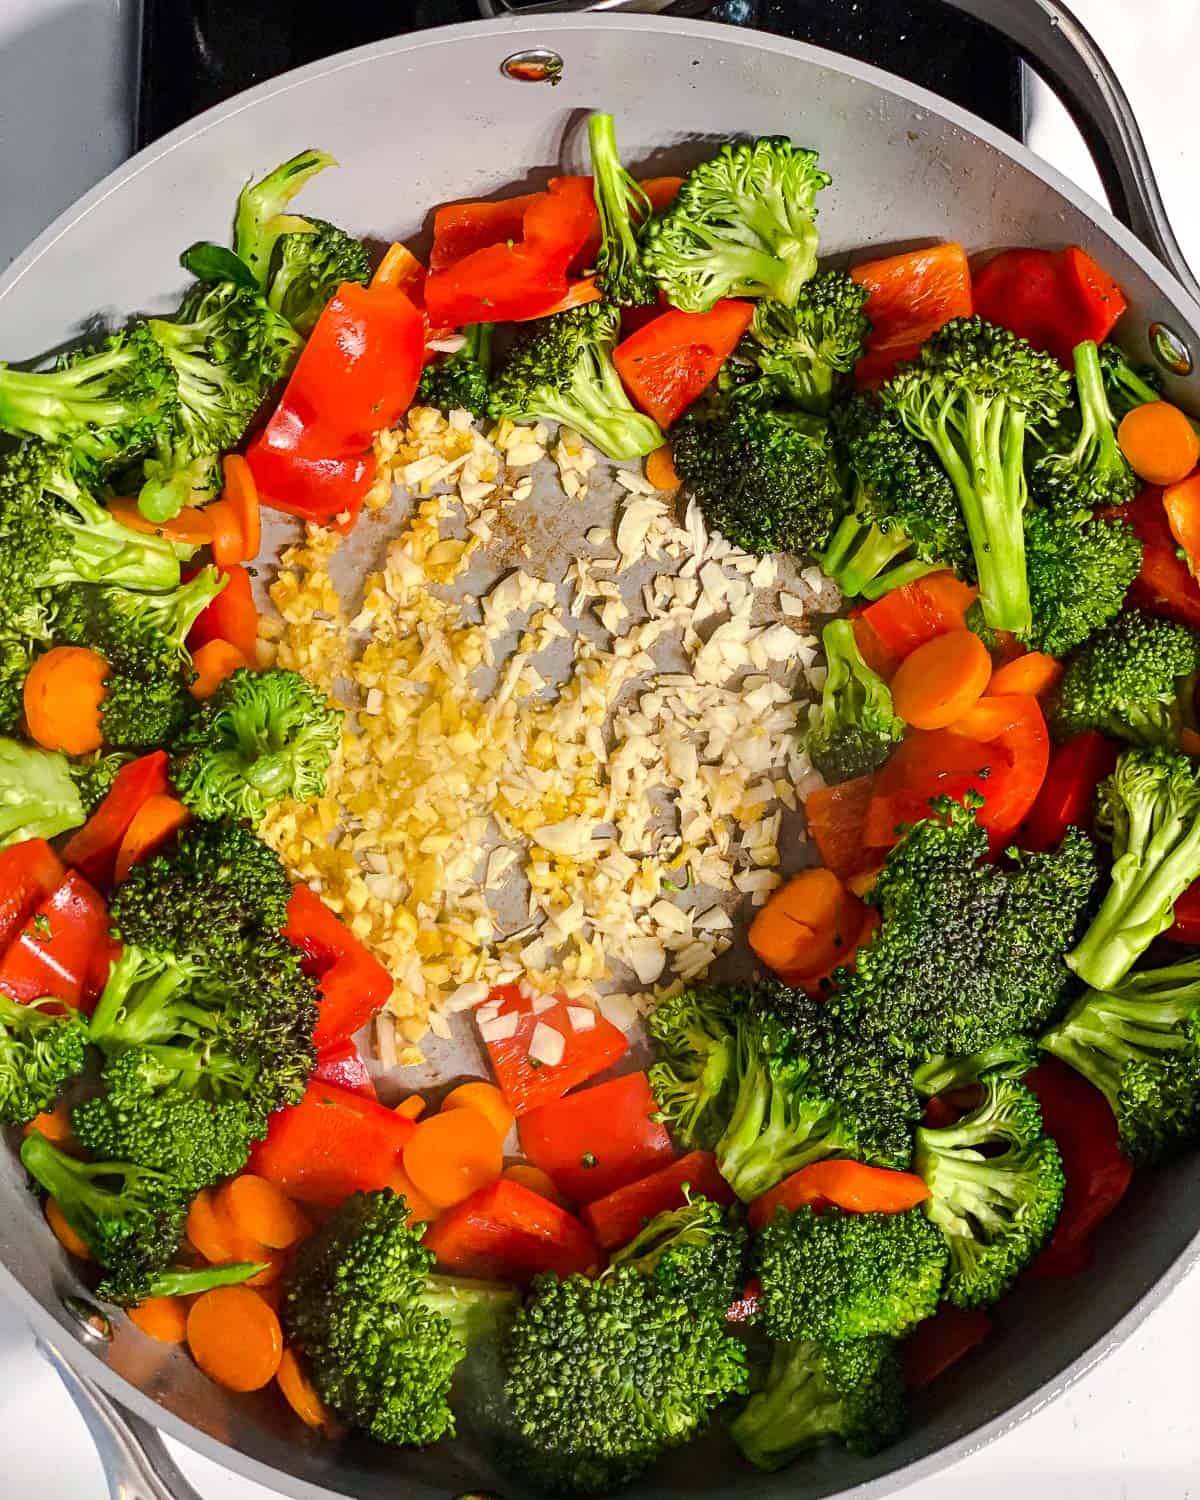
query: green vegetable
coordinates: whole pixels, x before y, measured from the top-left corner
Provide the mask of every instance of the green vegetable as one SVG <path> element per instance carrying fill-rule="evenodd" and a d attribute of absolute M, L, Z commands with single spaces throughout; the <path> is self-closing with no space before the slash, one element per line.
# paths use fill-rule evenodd
<path fill-rule="evenodd" d="M 772 299 L 757 302 L 744 350 L 785 399 L 819 415 L 827 415 L 842 379 L 852 372 L 871 326 L 862 309 L 868 293 L 866 288 L 842 271 L 830 270 L 817 274 L 803 285 L 792 308 Z"/>
<path fill-rule="evenodd" d="M 426 366 L 421 376 L 416 399 L 417 403 L 434 407 L 447 415 L 454 410 L 465 410 L 476 420 L 486 415 L 489 403 L 493 323 L 472 324 L 463 330 L 464 344 L 457 352 L 440 357 L 436 362 Z"/>
<path fill-rule="evenodd" d="M 651 1011 L 647 1024 L 659 1058 L 649 1073 L 652 1093 L 677 1139 L 697 1149 L 713 1150 L 729 1118 L 737 1085 L 737 1022 L 747 999 L 742 990 L 728 986 L 695 986 L 664 998 Z"/>
<path fill-rule="evenodd" d="M 1022 517 L 1027 497 L 1024 463 L 1026 433 L 1056 419 L 1069 402 L 1070 380 L 1051 355 L 1041 353 L 1013 333 L 975 317 L 954 319 L 936 332 L 924 346 L 916 362 L 902 369 L 880 392 L 885 406 L 902 418 L 911 433 L 930 444 L 954 486 L 969 533 L 979 581 L 981 606 L 988 625 L 1025 636 L 1033 624 L 1027 581 Z"/>
<path fill-rule="evenodd" d="M 0 738 L 0 848 L 32 838 L 50 839 L 85 822 L 85 812 L 66 757 L 59 753 L 41 749 L 9 738 Z"/>
<path fill-rule="evenodd" d="M 986 1077 L 1004 1077 L 1020 1079 L 1038 1064 L 1038 1048 L 1035 1042 L 1025 1036 L 1011 1036 L 1003 1039 L 976 1053 L 957 1057 L 934 1056 L 913 1071 L 914 1085 L 920 1094 L 930 1097 L 976 1083 Z"/>
<path fill-rule="evenodd" d="M 1029 480 L 1033 499 L 1054 509 L 1092 511 L 1102 506 L 1121 506 L 1134 499 L 1139 483 L 1116 440 L 1116 421 L 1105 387 L 1099 349 L 1093 341 L 1083 341 L 1073 349 L 1076 405 L 1065 417 L 1066 430 L 1075 437 L 1070 447 L 1062 451 L 1054 447 L 1038 456 L 1031 466 Z"/>
<path fill-rule="evenodd" d="M 619 336 L 619 310 L 604 303 L 593 303 L 522 325 L 512 349 L 493 378 L 489 409 L 491 417 L 525 421 L 550 420 L 568 425 L 609 458 L 620 460 L 645 456 L 663 443 L 664 435 L 652 419 L 636 410 L 624 389 L 611 358 Z"/>
<path fill-rule="evenodd" d="M 1063 513 L 1031 508 L 1025 515 L 1026 562 L 1033 623 L 1029 639 L 1031 648 L 1062 658 L 1119 614 L 1128 588 L 1141 569 L 1142 543 L 1133 528 L 1122 520 L 1094 517 L 1087 512 Z"/>
<path fill-rule="evenodd" d="M 892 1443 L 904 1429 L 907 1419 L 903 1372 L 894 1342 L 881 1337 L 824 1346 L 805 1341 L 774 1344 L 764 1383 L 730 1425 L 730 1433 L 746 1459 L 767 1472 L 781 1469 L 801 1454 L 837 1438 L 852 1452 L 867 1457 Z"/>
<path fill-rule="evenodd" d="M 588 132 L 595 200 L 601 228 L 601 244 L 596 260 L 596 282 L 607 300 L 620 306 L 642 305 L 655 301 L 657 289 L 653 278 L 642 264 L 640 239 L 642 227 L 652 215 L 651 203 L 645 191 L 621 164 L 617 149 L 613 116 L 597 113 L 589 117 Z"/>
<path fill-rule="evenodd" d="M 195 815 L 208 819 L 228 817 L 259 821 L 268 806 L 286 797 L 306 802 L 324 794 L 327 769 L 340 741 L 341 711 L 296 672 L 278 668 L 261 672 L 239 669 L 205 701 L 176 742 L 171 774 L 179 796 Z"/>
<path fill-rule="evenodd" d="M 98 752 L 71 763 L 70 770 L 87 817 L 91 816 L 109 792 L 120 769 L 133 758 L 132 753 L 127 751 Z"/>
<path fill-rule="evenodd" d="M 1119 614 L 1109 625 L 1085 643 L 1070 660 L 1051 712 L 1055 729 L 1065 737 L 1092 729 L 1135 744 L 1174 746 L 1193 716 L 1192 701 L 1193 677 L 1200 669 L 1200 635 L 1183 625 L 1132 608 Z"/>
<path fill-rule="evenodd" d="M 268 286 L 275 247 L 281 235 L 299 230 L 306 221 L 287 215 L 290 202 L 309 180 L 328 167 L 337 164 L 334 158 L 323 150 L 307 149 L 283 163 L 257 182 L 247 184 L 239 196 L 235 224 L 235 252 L 256 278 L 259 288 L 265 292 Z"/>
<path fill-rule="evenodd" d="M 742 1286 L 748 1234 L 734 1211 L 701 1197 L 690 1197 L 683 1207 L 658 1213 L 629 1243 L 612 1254 L 606 1275 L 613 1275 L 618 1267 L 630 1265 L 654 1280 L 665 1294 L 679 1299 L 698 1312 L 709 1312 L 722 1319 Z"/>
<path fill-rule="evenodd" d="M 1013 1079 L 986 1077 L 982 1103 L 955 1124 L 938 1129 L 918 1128 L 914 1166 L 933 1194 L 922 1209 L 945 1236 L 951 1254 L 944 1298 L 957 1307 L 976 1307 L 998 1301 L 1049 1239 L 1061 1208 L 1065 1181 L 1057 1145 L 1042 1133 L 1040 1105 L 1032 1092 Z"/>
<path fill-rule="evenodd" d="M 1102 376 L 1111 408 L 1117 421 L 1135 407 L 1164 399 L 1161 374 L 1152 367 L 1134 368 L 1121 348 L 1116 343 L 1106 342 L 1099 346 L 1098 355 Z"/>
<path fill-rule="evenodd" d="M 932 816 L 916 824 L 889 855 L 867 900 L 881 913 L 882 924 L 871 943 L 858 950 L 855 969 L 834 975 L 838 993 L 827 1008 L 864 1039 L 913 1061 L 978 1052 L 1013 1035 L 1039 1031 L 1057 1011 L 1070 977 L 1062 956 L 1075 937 L 1097 881 L 1096 853 L 1088 836 L 1070 828 L 1059 851 L 1034 854 L 1011 851 L 998 861 L 990 859 L 987 834 L 975 822 L 974 808 L 941 797 L 932 801 Z"/>
<path fill-rule="evenodd" d="M 78 1012 L 58 1006 L 52 1011 L 44 1008 L 55 1003 L 49 999 L 20 1003 L 0 994 L 0 1125 L 19 1125 L 52 1108 L 64 1084 L 85 1068 L 87 1047 L 87 1026 Z"/>
<path fill-rule="evenodd" d="M 447 1398 L 454 1372 L 471 1344 L 501 1331 L 517 1303 L 517 1294 L 507 1288 L 431 1275 L 435 1257 L 419 1243 L 422 1226 L 409 1226 L 406 1200 L 386 1189 L 349 1197 L 300 1248 L 289 1271 L 283 1314 L 288 1339 L 300 1352 L 324 1401 L 344 1420 L 383 1442 L 422 1446 L 454 1433 L 454 1417 Z"/>
<path fill-rule="evenodd" d="M 1162 968 L 1131 973 L 1109 993 L 1088 989 L 1074 1001 L 1066 1016 L 1042 1038 L 1041 1046 L 1071 1066 L 1106 1096 L 1118 1123 L 1122 1152 L 1139 1164 L 1157 1161 L 1178 1153 L 1200 1134 L 1200 961 L 1195 959 Z"/>
<path fill-rule="evenodd" d="M 269 306 L 286 320 L 298 334 L 308 337 L 324 309 L 343 283 L 367 284 L 371 280 L 372 269 L 366 245 L 327 220 L 308 216 L 294 229 L 280 235 L 276 243 L 270 276 L 265 295 Z"/>
<path fill-rule="evenodd" d="M 806 1205 L 793 1211 L 781 1208 L 759 1234 L 755 1247 L 755 1266 L 762 1285 L 760 1304 L 762 1327 L 775 1340 L 843 1341 L 876 1335 L 899 1336 L 936 1312 L 949 1258 L 945 1240 L 919 1208 L 897 1213 L 848 1213 L 831 1206 L 818 1215 Z"/>
<path fill-rule="evenodd" d="M 764 137 L 752 142 L 724 145 L 714 157 L 691 168 L 673 202 L 647 225 L 643 238 L 643 264 L 673 305 L 686 311 L 706 311 L 724 297 L 768 297 L 788 307 L 794 306 L 804 283 L 815 274 L 817 253 L 815 196 L 831 179 L 818 168 L 816 152 L 795 147 L 786 137 Z"/>
<path fill-rule="evenodd" d="M 828 669 L 819 710 L 811 722 L 804 745 L 810 759 L 827 782 L 843 781 L 867 774 L 882 765 L 905 734 L 905 723 L 894 714 L 891 693 L 886 683 L 866 664 L 859 649 L 851 620 L 841 619 L 828 623 L 821 634 Z"/>
<path fill-rule="evenodd" d="M 0 629 L 0 735 L 15 735 L 21 732 L 24 711 L 23 698 L 24 684 L 32 663 L 29 641 L 18 634 Z"/>
<path fill-rule="evenodd" d="M 1113 859 L 1110 882 L 1099 909 L 1080 941 L 1066 956 L 1066 962 L 1085 984 L 1104 993 L 1115 989 L 1151 942 L 1172 924 L 1175 903 L 1200 872 L 1200 767 L 1186 756 L 1158 748 L 1128 750 L 1122 754 L 1111 777 L 1100 785 L 1096 826 L 1110 837 Z"/>

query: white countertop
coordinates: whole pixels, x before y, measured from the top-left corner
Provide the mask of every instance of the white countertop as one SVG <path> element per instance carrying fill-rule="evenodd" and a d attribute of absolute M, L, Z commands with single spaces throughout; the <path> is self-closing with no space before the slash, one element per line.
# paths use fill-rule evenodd
<path fill-rule="evenodd" d="M 1008 1500 L 1016 1492 L 1041 1500 L 1184 1500 L 1200 1491 L 1200 1276 L 1192 1275 L 1117 1353 L 1056 1402 L 981 1452 L 903 1494 L 927 1500 Z M 0 0 L 0 267 L 58 213 L 121 159 L 127 150 L 132 19 L 138 0 Z M 1074 7 L 1103 44 L 1133 99 L 1181 245 L 1200 269 L 1200 200 L 1196 193 L 1196 126 L 1190 115 L 1200 78 L 1200 5 L 1190 0 L 1074 0 Z M 105 1494 L 105 1481 L 84 1425 L 56 1377 L 36 1353 L 28 1330 L 14 1310 L 0 1301 L 0 1494 L 13 1500 L 96 1500 Z M 1082 185 L 1097 192 L 1096 174 L 1063 111 L 1039 89 L 1035 91 L 1031 145 Z M 270 1493 L 173 1444 L 169 1445 L 203 1500 L 265 1500 Z"/>

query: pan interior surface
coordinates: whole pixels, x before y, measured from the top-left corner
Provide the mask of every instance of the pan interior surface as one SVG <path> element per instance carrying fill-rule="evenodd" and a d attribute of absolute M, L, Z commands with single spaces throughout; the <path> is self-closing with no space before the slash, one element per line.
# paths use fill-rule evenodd
<path fill-rule="evenodd" d="M 192 241 L 222 238 L 242 183 L 306 146 L 324 147 L 342 164 L 311 189 L 311 210 L 370 238 L 427 247 L 430 212 L 440 202 L 518 191 L 587 161 L 581 120 L 596 108 L 616 115 L 626 162 L 641 175 L 679 171 L 731 136 L 780 133 L 817 149 L 834 182 L 822 197 L 819 223 L 823 255 L 889 251 L 941 239 L 959 239 L 971 253 L 1000 246 L 1080 244 L 1115 273 L 1131 303 L 1122 335 L 1143 356 L 1149 324 L 1165 320 L 1197 348 L 1200 313 L 1125 231 L 1012 143 L 931 97 L 885 75 L 800 45 L 709 26 L 604 16 L 453 27 L 354 52 L 265 85 L 151 147 L 59 221 L 0 279 L 0 351 L 9 361 L 30 358 L 134 312 L 167 310 L 185 284 L 177 254 Z M 753 1493 L 809 1500 L 844 1493 L 881 1494 L 955 1459 L 1034 1409 L 1118 1341 L 1144 1301 L 1185 1270 L 1200 1218 L 1200 1161 L 1188 1159 L 1138 1181 L 1100 1241 L 1091 1273 L 1065 1283 L 1029 1283 L 1003 1304 L 994 1334 L 971 1361 L 969 1378 L 941 1383 L 916 1401 L 909 1435 L 873 1461 L 822 1453 L 774 1477 L 749 1472 L 720 1432 L 659 1465 L 633 1492 L 660 1500 Z M 399 1493 L 422 1500 L 484 1489 L 517 1500 L 518 1488 L 495 1474 L 468 1432 L 430 1452 L 397 1452 L 354 1439 L 333 1446 L 294 1422 L 271 1391 L 231 1398 L 201 1376 L 184 1351 L 153 1344 L 123 1319 L 113 1344 L 84 1351 L 61 1299 L 81 1288 L 54 1244 L 11 1150 L 0 1165 L 0 1268 L 78 1365 L 150 1420 L 246 1476 L 298 1497 Z M 563 59 L 556 86 L 517 81 L 500 71 L 507 56 L 545 46 Z"/>

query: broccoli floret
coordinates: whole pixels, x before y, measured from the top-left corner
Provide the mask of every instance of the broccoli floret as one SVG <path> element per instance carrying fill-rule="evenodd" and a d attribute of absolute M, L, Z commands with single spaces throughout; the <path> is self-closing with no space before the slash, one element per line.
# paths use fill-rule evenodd
<path fill-rule="evenodd" d="M 975 821 L 974 808 L 940 797 L 932 802 L 932 816 L 914 825 L 888 857 L 867 900 L 881 913 L 882 925 L 870 944 L 858 950 L 854 971 L 840 970 L 834 978 L 839 990 L 827 1007 L 866 1039 L 911 1060 L 975 1053 L 1009 1037 L 1042 1029 L 1056 1012 L 1070 978 L 1062 957 L 1074 939 L 1098 878 L 1096 851 L 1086 833 L 1070 828 L 1059 851 L 1032 854 L 1011 850 L 1001 860 L 990 860 L 987 834 Z"/>
<path fill-rule="evenodd" d="M 864 661 L 850 620 L 840 619 L 826 625 L 821 635 L 828 668 L 820 706 L 808 730 L 804 746 L 811 760 L 827 781 L 843 781 L 867 774 L 882 764 L 904 736 L 905 724 L 893 711 L 892 697 L 888 686 Z"/>
<path fill-rule="evenodd" d="M 133 757 L 132 752 L 126 751 L 97 752 L 71 763 L 70 769 L 86 815 L 90 817 L 110 791 L 118 773 Z"/>
<path fill-rule="evenodd" d="M 235 252 L 250 270 L 263 291 L 267 290 L 276 244 L 282 235 L 303 230 L 306 221 L 287 214 L 289 203 L 309 180 L 328 167 L 338 163 L 326 152 L 309 148 L 283 163 L 257 182 L 248 183 L 239 195 L 235 223 Z"/>
<path fill-rule="evenodd" d="M 187 582 L 168 592 L 149 594 L 112 586 L 79 584 L 56 592 L 50 628 L 56 642 L 86 646 L 102 655 L 118 673 L 148 677 L 178 674 L 190 662 L 184 641 L 198 616 L 224 589 L 228 578 L 212 565 L 200 570 Z"/>
<path fill-rule="evenodd" d="M 730 1433 L 746 1459 L 767 1472 L 781 1469 L 804 1452 L 837 1438 L 853 1453 L 868 1457 L 892 1443 L 905 1428 L 907 1417 L 903 1371 L 894 1342 L 882 1337 L 824 1346 L 805 1341 L 775 1344 L 763 1384 L 730 1425 Z"/>
<path fill-rule="evenodd" d="M 1098 357 L 1109 403 L 1117 422 L 1135 407 L 1164 399 L 1161 374 L 1152 367 L 1134 368 L 1121 348 L 1116 343 L 1106 342 L 1099 346 Z"/>
<path fill-rule="evenodd" d="M 699 986 L 677 992 L 656 1004 L 646 1024 L 659 1056 L 649 1073 L 651 1090 L 676 1135 L 697 1149 L 712 1150 L 726 1126 L 737 1079 L 736 1018 L 745 1002 L 745 992 L 734 988 Z"/>
<path fill-rule="evenodd" d="M 1137 1163 L 1151 1163 L 1178 1153 L 1200 1134 L 1200 960 L 1129 974 L 1119 986 L 1107 993 L 1089 988 L 1073 1004 L 1065 1017 L 1041 1039 L 1041 1046 L 1074 1068 L 1105 1095 L 1117 1120 L 1122 1151 Z"/>
<path fill-rule="evenodd" d="M 918 1208 L 896 1213 L 847 1213 L 833 1206 L 818 1215 L 807 1205 L 792 1212 L 780 1207 L 755 1241 L 755 1265 L 762 1287 L 760 1302 L 762 1327 L 775 1340 L 810 1339 L 826 1343 L 875 1335 L 899 1336 L 936 1311 L 948 1261 L 948 1250 L 941 1234 Z"/>
<path fill-rule="evenodd" d="M 28 640 L 0 629 L 0 735 L 12 735 L 19 732 L 23 717 L 23 697 L 24 683 L 32 663 Z"/>
<path fill-rule="evenodd" d="M 1113 859 L 1110 882 L 1099 909 L 1080 942 L 1066 956 L 1066 962 L 1085 984 L 1101 992 L 1113 991 L 1152 941 L 1172 924 L 1174 904 L 1200 872 L 1200 766 L 1189 757 L 1159 748 L 1129 750 L 1122 754 L 1112 775 L 1100 786 L 1096 826 L 1110 837 Z"/>
<path fill-rule="evenodd" d="M 738 392 L 723 400 L 691 409 L 673 430 L 672 455 L 681 478 L 699 502 L 707 524 L 743 550 L 759 554 L 786 552 L 808 555 L 819 553 L 845 506 L 826 422 L 806 414 L 775 410 Z"/>
<path fill-rule="evenodd" d="M 324 1400 L 346 1422 L 389 1444 L 426 1445 L 454 1432 L 454 1418 L 447 1399 L 452 1376 L 471 1343 L 498 1333 L 516 1306 L 517 1294 L 507 1288 L 431 1275 L 436 1257 L 419 1243 L 422 1226 L 411 1226 L 406 1201 L 389 1189 L 351 1195 L 298 1251 L 288 1275 L 283 1316 L 288 1338 L 299 1349 Z"/>
<path fill-rule="evenodd" d="M 852 479 L 851 511 L 837 526 L 820 560 L 823 570 L 836 581 L 843 595 L 875 598 L 938 567 L 949 567 L 968 579 L 975 577 L 970 542 L 953 487 L 928 445 L 913 437 L 897 414 L 884 409 L 876 397 L 861 394 L 833 411 L 830 424 Z"/>
<path fill-rule="evenodd" d="M 595 265 L 597 283 L 607 300 L 622 307 L 653 303 L 658 292 L 653 277 L 642 264 L 640 237 L 642 228 L 652 213 L 651 201 L 640 185 L 622 165 L 617 150 L 613 117 L 609 114 L 594 113 L 589 117 L 588 132 L 595 200 L 601 228 L 601 242 Z"/>
<path fill-rule="evenodd" d="M 553 1493 L 595 1494 L 626 1485 L 648 1468 L 663 1450 L 688 1442 L 723 1400 L 747 1388 L 744 1347 L 726 1333 L 723 1313 L 698 1312 L 633 1266 L 623 1266 L 595 1281 L 575 1274 L 563 1282 L 553 1275 L 539 1277 L 505 1340 L 505 1395 L 515 1437 L 503 1455 L 529 1484 Z"/>
<path fill-rule="evenodd" d="M 281 235 L 276 243 L 266 296 L 269 306 L 280 315 L 302 336 L 309 335 L 325 307 L 344 282 L 367 284 L 373 272 L 365 244 L 337 226 L 323 219 L 308 216 L 299 222 L 300 226 Z"/>
<path fill-rule="evenodd" d="M 665 1294 L 684 1302 L 695 1310 L 723 1318 L 743 1283 L 743 1270 L 747 1247 L 747 1232 L 734 1211 L 704 1198 L 689 1196 L 684 1207 L 659 1213 L 629 1243 L 613 1254 L 606 1275 L 614 1274 L 615 1269 L 628 1264 L 654 1279 Z"/>
<path fill-rule="evenodd" d="M 1032 621 L 1025 561 L 1023 517 L 1027 494 L 1024 466 L 1025 433 L 1056 418 L 1069 402 L 1070 381 L 1055 359 L 1009 331 L 975 317 L 955 319 L 936 332 L 924 346 L 917 361 L 903 369 L 881 389 L 884 405 L 902 418 L 911 433 L 930 444 L 954 486 L 971 541 L 985 620 L 994 628 L 1028 634 Z"/>
<path fill-rule="evenodd" d="M 1070 514 L 1032 509 L 1025 516 L 1025 544 L 1029 592 L 1033 622 L 1028 644 L 1033 648 L 1061 658 L 1118 615 L 1128 589 L 1141 567 L 1142 541 L 1124 520 L 1094 517 L 1085 512 Z"/>
<path fill-rule="evenodd" d="M 748 332 L 746 353 L 787 400 L 820 415 L 827 414 L 841 378 L 851 374 L 871 325 L 862 309 L 869 290 L 842 271 L 831 270 L 818 274 L 804 284 L 792 308 L 771 300 L 758 301 Z"/>
<path fill-rule="evenodd" d="M 81 825 L 85 820 L 84 809 L 66 757 L 60 753 L 45 750 L 7 738 L 0 738 L 0 848 L 34 838 L 51 839 L 63 832 Z"/>
<path fill-rule="evenodd" d="M 434 407 L 446 414 L 457 409 L 464 410 L 477 419 L 487 415 L 489 399 L 492 344 L 494 324 L 480 323 L 467 326 L 462 332 L 465 343 L 457 352 L 443 356 L 436 362 L 426 366 L 421 376 L 416 399 L 417 403 Z"/>
<path fill-rule="evenodd" d="M 64 1084 L 83 1070 L 86 1060 L 88 1035 L 86 1023 L 77 1011 L 65 1009 L 48 999 L 19 1003 L 0 993 L 0 1125 L 21 1125 L 41 1112 L 52 1108 Z"/>
<path fill-rule="evenodd" d="M 175 743 L 171 777 L 182 800 L 197 816 L 207 819 L 230 817 L 259 822 L 268 806 L 286 797 L 306 802 L 324 794 L 326 773 L 340 740 L 341 711 L 295 671 L 278 668 L 261 672 L 239 669 L 203 704 Z"/>
<path fill-rule="evenodd" d="M 1076 435 L 1066 451 L 1049 451 L 1039 455 L 1030 468 L 1030 492 L 1035 500 L 1056 510 L 1094 510 L 1102 506 L 1122 506 L 1134 498 L 1139 484 L 1116 439 L 1116 422 L 1105 387 L 1098 347 L 1094 341 L 1083 341 L 1073 351 L 1077 408 L 1069 415 L 1068 430 Z"/>
<path fill-rule="evenodd" d="M 974 1084 L 989 1076 L 1021 1079 L 1038 1064 L 1038 1048 L 1035 1042 L 1025 1036 L 1012 1036 L 1001 1040 L 976 1053 L 957 1057 L 940 1056 L 931 1058 L 914 1070 L 913 1081 L 918 1092 L 928 1097 Z"/>
<path fill-rule="evenodd" d="M 124 941 L 155 954 L 208 959 L 226 951 L 238 952 L 283 929 L 293 884 L 277 855 L 248 829 L 232 821 L 195 822 L 182 831 L 171 848 L 136 864 L 113 894 L 109 915 Z"/>
<path fill-rule="evenodd" d="M 1133 744 L 1174 746 L 1192 718 L 1192 678 L 1200 668 L 1200 634 L 1181 624 L 1133 609 L 1122 612 L 1104 629 L 1087 641 L 1070 661 L 1051 711 L 1055 727 L 1064 737 L 1093 729 Z"/>
<path fill-rule="evenodd" d="M 149 325 L 141 323 L 106 340 L 99 348 L 69 354 L 50 371 L 27 372 L 0 365 L 0 429 L 20 438 L 34 437 L 50 445 L 63 444 L 73 457 L 97 472 L 151 453 L 173 421 L 179 398 L 172 369 Z"/>
<path fill-rule="evenodd" d="M 633 407 L 611 359 L 619 334 L 619 312 L 615 307 L 596 302 L 523 325 L 510 352 L 493 379 L 488 414 L 517 421 L 550 420 L 568 425 L 610 459 L 631 459 L 647 455 L 665 441 L 656 423 Z"/>
<path fill-rule="evenodd" d="M 750 142 L 724 145 L 714 158 L 692 167 L 673 202 L 647 225 L 643 238 L 643 263 L 673 305 L 686 311 L 705 312 L 724 297 L 768 297 L 788 307 L 794 306 L 804 283 L 815 273 L 817 256 L 816 195 L 831 179 L 817 166 L 817 152 L 798 148 L 786 137 L 766 137 Z"/>
<path fill-rule="evenodd" d="M 1013 1079 L 987 1077 L 981 1104 L 953 1125 L 937 1129 L 921 1128 L 917 1130 L 914 1169 L 923 1177 L 932 1194 L 922 1209 L 945 1236 L 951 1254 L 944 1298 L 957 1307 L 983 1306 L 999 1300 L 1048 1240 L 1061 1210 L 1065 1181 L 1057 1145 L 1042 1133 L 1040 1105 L 1031 1091 Z"/>

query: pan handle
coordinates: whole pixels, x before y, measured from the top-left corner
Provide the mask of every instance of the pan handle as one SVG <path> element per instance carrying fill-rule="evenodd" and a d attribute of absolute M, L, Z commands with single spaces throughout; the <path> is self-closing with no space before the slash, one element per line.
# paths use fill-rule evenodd
<path fill-rule="evenodd" d="M 57 1373 L 86 1422 L 102 1462 L 112 1500 L 201 1500 L 200 1496 L 175 1465 L 156 1429 L 119 1405 L 93 1383 L 80 1376 L 54 1347 L 42 1340 L 38 1348 Z"/>

